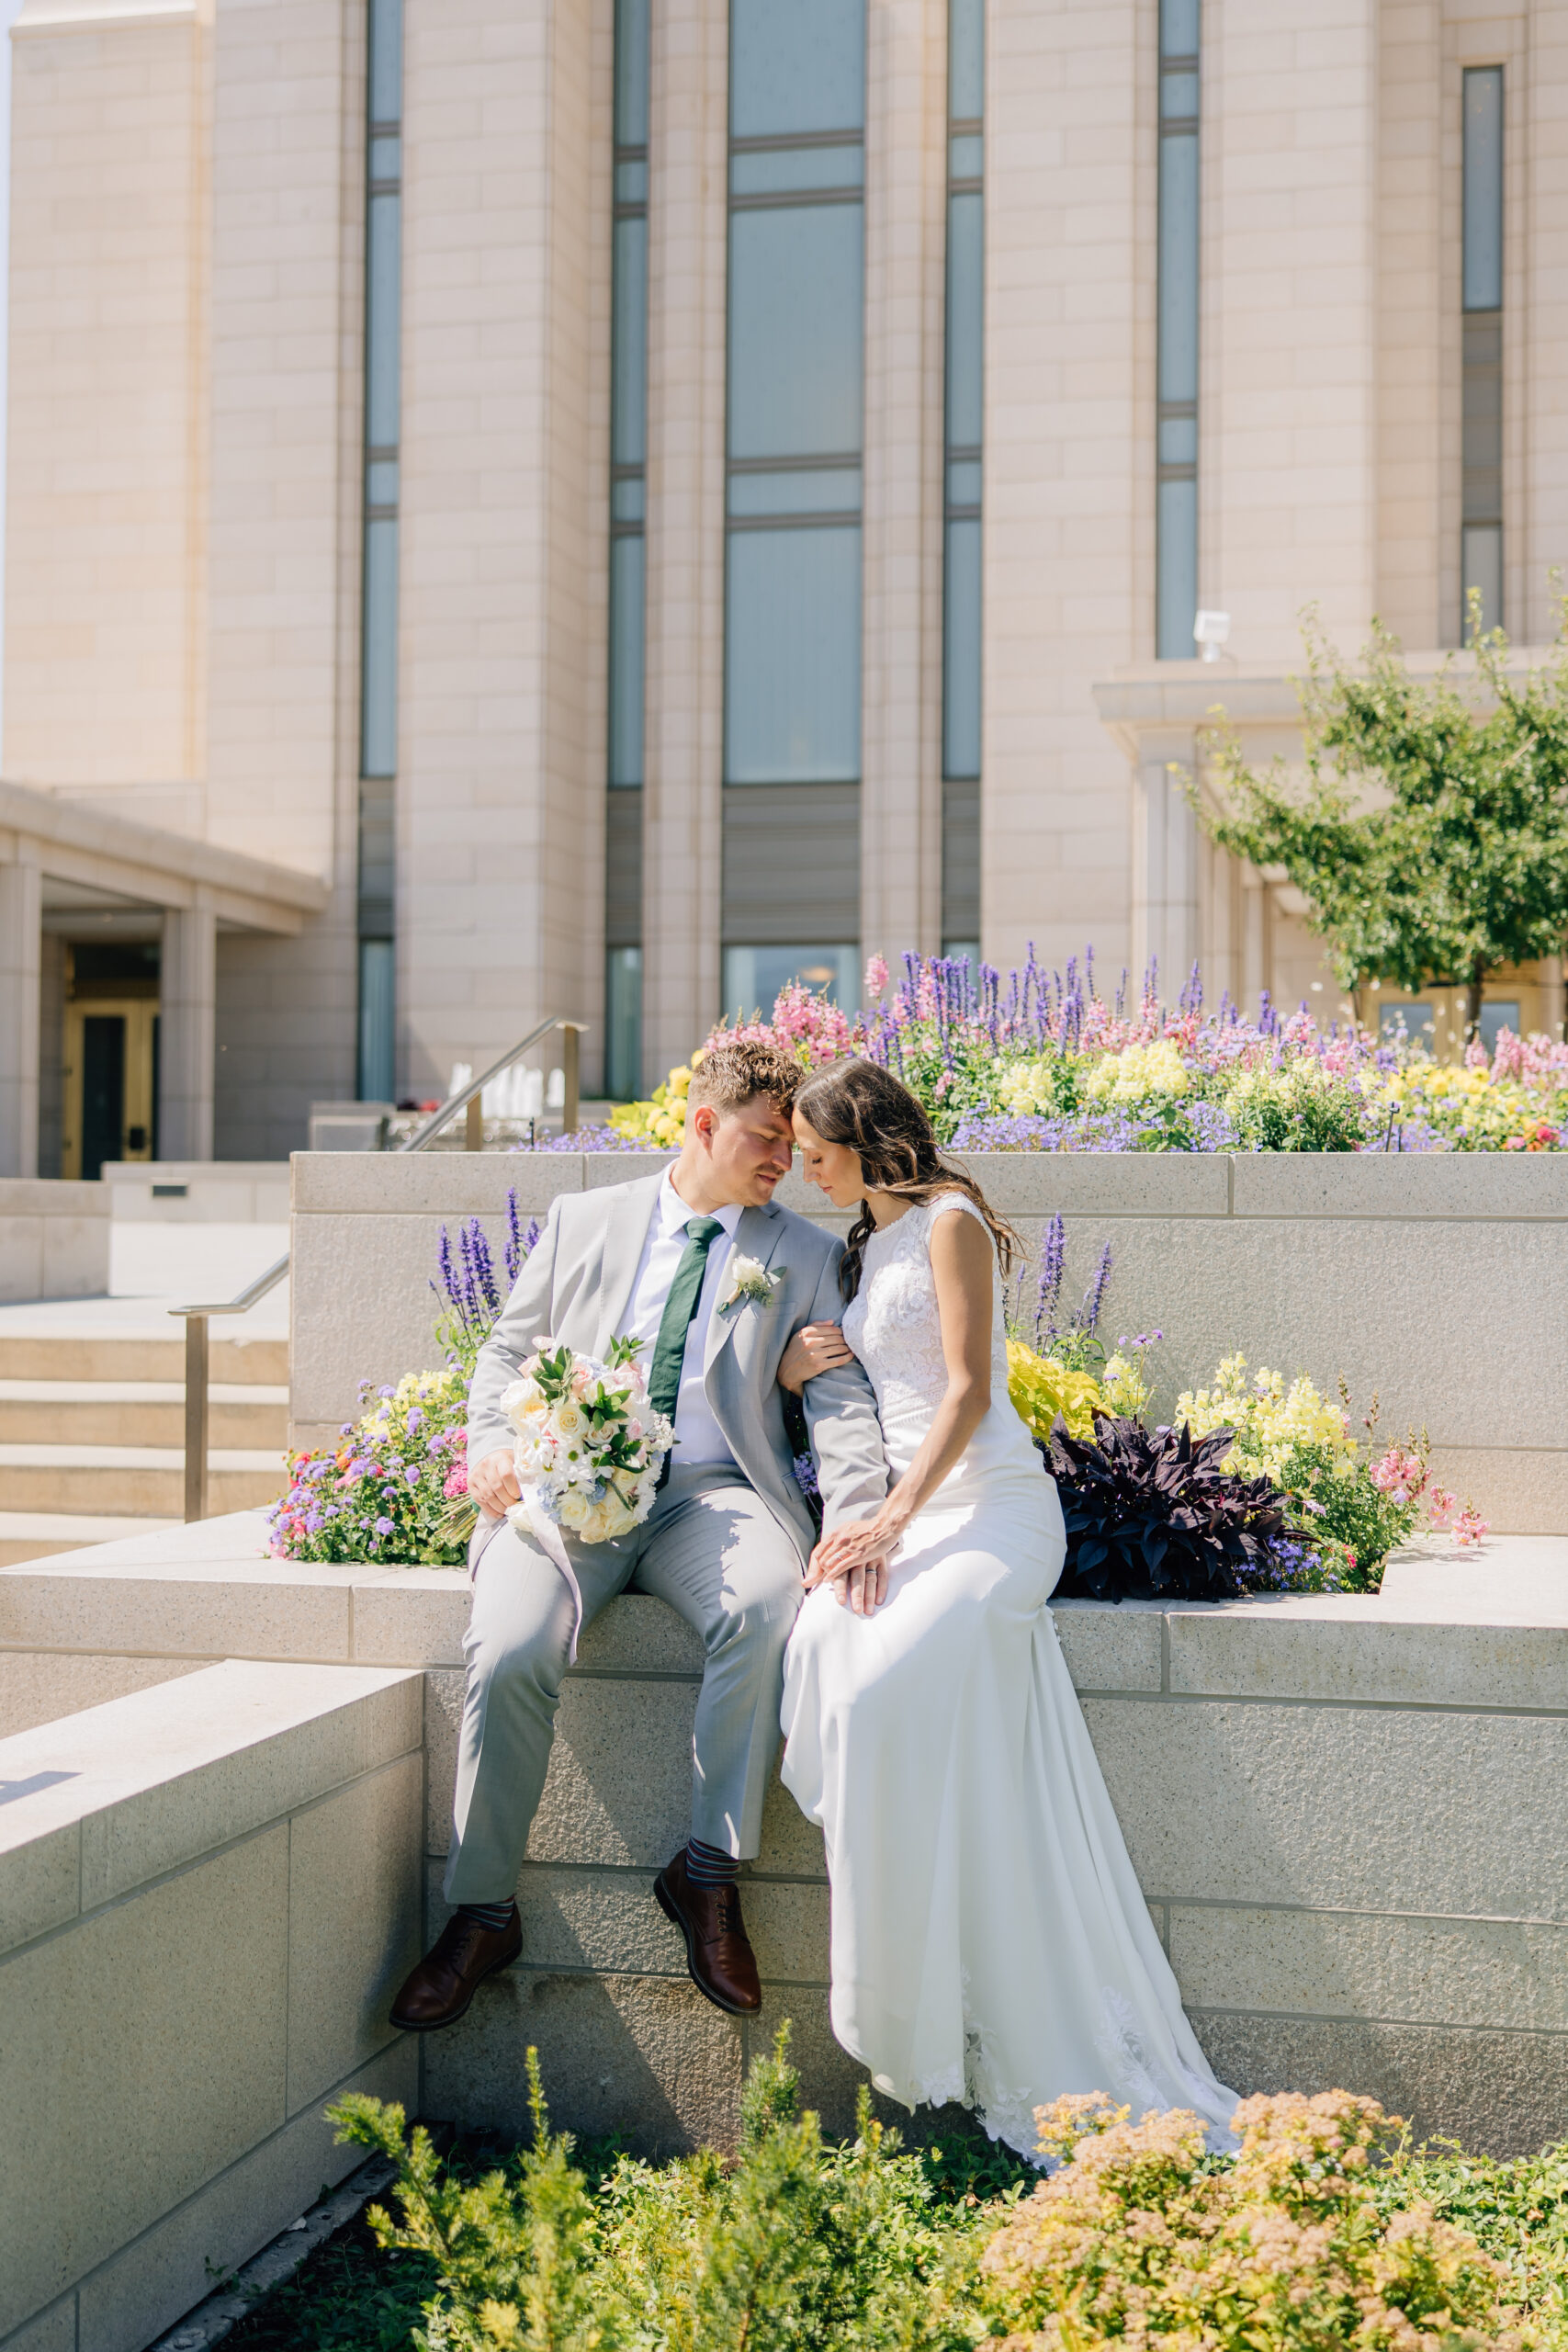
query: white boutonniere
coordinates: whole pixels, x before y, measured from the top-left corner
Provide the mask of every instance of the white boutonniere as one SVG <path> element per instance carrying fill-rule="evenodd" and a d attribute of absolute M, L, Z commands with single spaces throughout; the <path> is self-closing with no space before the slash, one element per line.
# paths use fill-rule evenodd
<path fill-rule="evenodd" d="M 763 1306 L 771 1302 L 783 1279 L 783 1271 L 770 1272 L 757 1260 L 735 1253 L 730 1260 L 724 1288 L 718 1302 L 718 1311 L 727 1313 L 747 1300 Z"/>

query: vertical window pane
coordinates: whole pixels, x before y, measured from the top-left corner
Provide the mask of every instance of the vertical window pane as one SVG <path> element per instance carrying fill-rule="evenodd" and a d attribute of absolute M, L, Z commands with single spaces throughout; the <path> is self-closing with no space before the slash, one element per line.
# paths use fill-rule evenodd
<path fill-rule="evenodd" d="M 366 345 L 366 427 L 367 447 L 380 448 L 396 447 L 400 427 L 400 194 L 390 191 L 371 197 L 368 206 Z"/>
<path fill-rule="evenodd" d="M 949 0 L 949 115 L 953 121 L 980 119 L 984 112 L 984 0 Z"/>
<path fill-rule="evenodd" d="M 395 1101 L 395 948 L 391 939 L 364 940 L 359 943 L 359 1007 L 357 1090 L 360 1100 L 385 1102 Z"/>
<path fill-rule="evenodd" d="M 613 948 L 607 956 L 605 1089 L 614 1099 L 633 1099 L 640 1094 L 642 1082 L 642 952 L 639 946 Z"/>
<path fill-rule="evenodd" d="M 1185 402 L 1198 398 L 1199 147 L 1197 136 L 1188 133 L 1163 133 L 1159 141 L 1158 398 L 1161 402 Z"/>
<path fill-rule="evenodd" d="M 854 943 L 828 945 L 728 945 L 723 951 L 723 1009 L 727 1017 L 749 1018 L 755 1011 L 768 1016 L 781 989 L 796 979 L 848 1010 L 857 1007 L 862 994 L 859 950 Z"/>
<path fill-rule="evenodd" d="M 615 0 L 615 143 L 618 146 L 645 147 L 649 137 L 649 0 Z"/>
<path fill-rule="evenodd" d="M 855 780 L 860 770 L 861 571 L 859 526 L 731 532 L 728 545 L 726 662 L 726 780 L 732 784 Z"/>
<path fill-rule="evenodd" d="M 400 120 L 402 77 L 402 0 L 370 0 L 368 96 L 369 119 L 376 124 Z"/>
<path fill-rule="evenodd" d="M 946 526 L 943 695 L 943 774 L 946 778 L 976 779 L 981 772 L 981 526 L 978 519 L 951 519 Z"/>
<path fill-rule="evenodd" d="M 610 687 L 608 784 L 614 788 L 642 784 L 644 687 L 644 612 L 645 542 L 640 534 L 613 539 L 610 557 Z"/>
<path fill-rule="evenodd" d="M 1199 50 L 1201 0 L 1160 0 L 1160 51 L 1163 58 L 1196 55 Z"/>
<path fill-rule="evenodd" d="M 641 466 L 645 461 L 647 336 L 647 219 L 641 215 L 616 220 L 614 232 L 612 429 L 612 462 L 617 466 Z"/>
<path fill-rule="evenodd" d="M 1156 659 L 1191 660 L 1195 652 L 1193 628 L 1197 607 L 1197 485 L 1194 479 L 1161 481 L 1157 495 L 1157 557 Z"/>
<path fill-rule="evenodd" d="M 1481 626 L 1484 631 L 1502 626 L 1503 596 L 1502 527 L 1497 524 L 1464 526 L 1462 536 L 1463 594 L 1466 601 L 1462 630 L 1467 639 L 1470 631 L 1468 599 L 1472 587 L 1481 591 Z"/>
<path fill-rule="evenodd" d="M 730 223 L 729 455 L 737 458 L 845 453 L 860 449 L 863 426 L 863 209 L 857 203 L 735 211 Z"/>
<path fill-rule="evenodd" d="M 865 0 L 732 0 L 730 39 L 730 106 L 732 135 L 737 139 L 863 127 L 864 117 Z"/>
<path fill-rule="evenodd" d="M 1503 68 L 1467 69 L 1463 78 L 1463 307 L 1468 311 L 1499 309 L 1503 299 Z"/>
<path fill-rule="evenodd" d="M 951 196 L 948 208 L 946 434 L 949 447 L 978 447 L 982 437 L 983 369 L 983 198 L 977 191 Z"/>
<path fill-rule="evenodd" d="M 397 726 L 398 537 L 397 520 L 378 517 L 365 524 L 362 664 L 362 775 L 368 778 L 390 778 L 396 774 Z"/>

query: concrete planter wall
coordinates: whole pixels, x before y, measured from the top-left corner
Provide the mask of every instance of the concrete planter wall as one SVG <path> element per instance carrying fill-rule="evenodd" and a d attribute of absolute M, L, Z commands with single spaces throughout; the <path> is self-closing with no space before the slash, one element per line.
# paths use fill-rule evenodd
<path fill-rule="evenodd" d="M 1239 1347 L 1253 1364 L 1348 1382 L 1360 1412 L 1378 1391 L 1387 1434 L 1427 1427 L 1441 1475 L 1502 1531 L 1568 1532 L 1568 1389 L 1556 1375 L 1568 1314 L 1568 1164 L 1554 1156 L 1233 1156 L 975 1155 L 967 1164 L 1034 1250 L 1044 1220 L 1059 1211 L 1067 1222 L 1069 1295 L 1080 1294 L 1107 1239 L 1115 1261 L 1101 1331 L 1163 1330 L 1161 1407 L 1183 1386 L 1209 1381 L 1221 1356 Z M 652 1155 L 491 1154 L 434 1158 L 296 1155 L 293 1163 L 292 1416 L 300 1443 L 331 1434 L 355 1412 L 360 1377 L 380 1383 L 434 1360 L 430 1288 L 440 1227 L 479 1214 L 499 1248 L 507 1188 L 514 1185 L 524 1215 L 543 1215 L 556 1193 L 621 1182 L 664 1164 Z M 792 1175 L 777 1197 L 807 1215 L 820 1216 L 823 1197 Z"/>
<path fill-rule="evenodd" d="M 1568 1864 L 1558 1826 L 1568 1753 L 1568 1598 L 1548 1577 L 1522 1585 L 1488 1561 L 1396 1572 L 1384 1597 L 1168 1609 L 1062 1604 L 1054 1615 L 1138 1872 L 1204 2046 L 1236 2091 L 1348 2086 L 1478 2149 L 1533 2149 L 1568 2130 Z M 852 2123 L 857 2079 L 827 2023 L 827 1891 L 820 1838 L 775 1784 L 745 1900 L 765 1980 L 764 2017 L 746 2028 L 710 2008 L 686 1982 L 681 1945 L 650 1900 L 651 1879 L 687 1829 L 689 1738 L 701 1659 L 690 1634 L 660 1601 L 626 1597 L 591 1628 L 563 1693 L 555 1754 L 519 1888 L 526 1937 L 522 1964 L 483 1989 L 467 2020 L 423 2044 L 420 2112 L 523 2128 L 525 2047 L 537 2043 L 555 2114 L 581 2132 L 621 2130 L 653 2150 L 732 2136 L 744 2065 L 788 2016 L 809 2098 L 834 2129 Z M 77 1769 L 118 1711 L 143 1709 L 161 1724 L 199 1697 L 214 1658 L 264 1658 L 290 1668 L 423 1669 L 426 1792 L 422 1830 L 409 1822 L 406 1868 L 425 1871 L 427 1929 L 439 1926 L 468 1600 L 458 1571 L 305 1567 L 262 1558 L 259 1513 L 0 1571 L 0 1700 L 33 1718 L 163 1676 L 172 1684 L 12 1739 L 0 1752 L 6 1775 Z M 0 1837 L 43 1866 L 59 1824 L 54 1806 L 94 1814 L 63 1782 L 0 1810 Z M 367 2032 L 402 1949 L 392 1929 L 342 1960 Z M 347 1927 L 341 1890 L 301 1885 L 290 1931 L 309 1952 Z M 152 1988 L 121 1990 L 116 2015 L 129 2042 Z M 11 1930 L 20 1954 L 43 1952 L 48 1923 L 30 1915 Z M 249 1964 L 214 1939 L 211 1973 Z M 274 1815 L 292 1809 L 304 1784 L 284 1780 Z M 372 2046 L 344 2043 L 344 2071 Z"/>
<path fill-rule="evenodd" d="M 200 1663 L 164 1661 L 167 1688 L 140 1690 L 0 1741 L 0 2343 L 19 2352 L 138 2352 L 210 2290 L 210 2267 L 239 2265 L 360 2161 L 358 2151 L 334 2147 L 323 2104 L 350 2087 L 413 2103 L 418 2090 L 418 2050 L 387 2027 L 386 2004 L 419 1942 L 423 1690 L 418 1673 L 329 1664 Z M 29 1679 L 35 1702 L 71 1690 L 69 1657 L 41 1663 Z"/>
<path fill-rule="evenodd" d="M 101 1182 L 0 1178 L 0 1303 L 97 1295 L 108 1291 L 112 1196 Z"/>

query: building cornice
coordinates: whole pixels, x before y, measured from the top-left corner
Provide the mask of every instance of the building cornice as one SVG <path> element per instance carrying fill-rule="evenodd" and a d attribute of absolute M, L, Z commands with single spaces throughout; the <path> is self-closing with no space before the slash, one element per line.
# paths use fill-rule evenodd
<path fill-rule="evenodd" d="M 33 788 L 0 781 L 0 864 L 35 864 L 54 877 L 153 907 L 178 908 L 208 903 L 221 920 L 247 928 L 288 934 L 299 932 L 306 918 L 325 909 L 329 888 L 318 876 Z"/>

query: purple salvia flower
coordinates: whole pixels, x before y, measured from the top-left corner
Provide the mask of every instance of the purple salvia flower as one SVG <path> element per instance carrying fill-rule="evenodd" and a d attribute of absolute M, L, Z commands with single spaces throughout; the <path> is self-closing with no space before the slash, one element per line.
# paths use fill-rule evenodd
<path fill-rule="evenodd" d="M 504 1262 L 509 1284 L 515 1284 L 523 1260 L 528 1252 L 523 1240 L 516 1187 L 509 1187 L 506 1203 L 508 1228 L 504 1254 Z"/>

